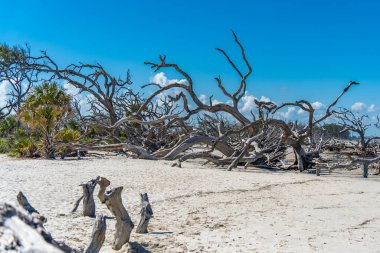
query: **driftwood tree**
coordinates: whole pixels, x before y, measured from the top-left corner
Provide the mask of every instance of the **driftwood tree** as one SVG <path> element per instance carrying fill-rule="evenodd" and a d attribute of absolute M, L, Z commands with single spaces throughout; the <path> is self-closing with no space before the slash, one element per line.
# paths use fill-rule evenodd
<path fill-rule="evenodd" d="M 364 152 L 367 150 L 371 142 L 375 140 L 380 140 L 380 137 L 376 136 L 370 137 L 367 136 L 367 131 L 372 125 L 370 121 L 369 116 L 365 114 L 361 114 L 358 112 L 354 113 L 354 112 L 348 109 L 344 108 L 340 108 L 340 110 L 334 112 L 335 117 L 336 117 L 343 128 L 342 132 L 348 131 L 357 134 L 359 138 L 359 149 Z M 374 127 L 380 129 L 380 118 L 377 116 L 377 122 L 373 124 Z"/>
<path fill-rule="evenodd" d="M 23 67 L 24 69 L 36 71 L 45 79 L 51 80 L 56 79 L 61 80 L 78 89 L 79 92 L 85 94 L 89 101 L 92 114 L 88 116 L 91 119 L 99 122 L 103 122 L 103 125 L 115 124 L 119 119 L 118 110 L 116 105 L 121 100 L 118 98 L 125 96 L 126 93 L 130 94 L 133 91 L 128 87 L 132 83 L 130 74 L 128 70 L 124 78 L 111 75 L 101 64 L 86 64 L 82 63 L 76 64 L 71 64 L 65 67 L 60 67 L 44 50 L 40 56 L 28 56 L 28 62 L 25 63 Z"/>
<path fill-rule="evenodd" d="M 331 116 L 333 107 L 337 104 L 340 99 L 352 86 L 359 83 L 353 81 L 348 84 L 343 91 L 327 108 L 324 115 L 316 120 L 314 114 L 315 111 L 310 102 L 303 100 L 291 103 L 284 103 L 276 106 L 273 102 L 256 101 L 256 105 L 259 112 L 258 118 L 254 117 L 253 121 L 248 119 L 239 109 L 239 104 L 246 92 L 247 86 L 247 80 L 252 72 L 252 68 L 246 56 L 244 48 L 235 33 L 233 33 L 235 41 L 241 52 L 243 60 L 247 69 L 245 72 L 238 68 L 227 53 L 223 49 L 216 48 L 226 59 L 241 79 L 238 88 L 233 92 L 228 92 L 219 76 L 215 78 L 217 84 L 219 88 L 230 101 L 230 103 L 220 103 L 214 104 L 211 96 L 208 103 L 199 99 L 194 90 L 194 84 L 191 76 L 175 63 L 168 63 L 165 56 L 159 56 L 159 63 L 146 62 L 155 72 L 166 68 L 173 69 L 184 78 L 187 82 L 174 82 L 165 86 L 155 84 L 151 84 L 159 88 L 148 97 L 137 113 L 137 115 L 142 112 L 147 105 L 155 98 L 161 94 L 170 90 L 177 89 L 181 90 L 173 101 L 183 101 L 184 113 L 170 119 L 166 123 L 166 127 L 175 123 L 184 121 L 201 112 L 218 113 L 226 113 L 238 121 L 246 132 L 249 140 L 240 151 L 229 154 L 239 158 L 234 160 L 233 166 L 228 169 L 232 169 L 246 153 L 249 146 L 261 136 L 266 135 L 262 131 L 265 125 L 278 127 L 282 130 L 281 143 L 292 147 L 296 157 L 297 168 L 301 171 L 312 166 L 312 157 L 306 153 L 303 147 L 304 141 L 312 135 L 313 127 L 319 124 Z M 292 106 L 300 108 L 308 113 L 308 122 L 304 129 L 294 129 L 284 121 L 275 117 L 277 112 L 288 106 Z M 194 105 L 190 109 L 188 101 L 189 97 Z M 218 138 L 219 142 L 224 138 Z M 173 148 L 171 152 L 175 152 Z M 204 152 L 201 156 L 205 156 Z"/>
<path fill-rule="evenodd" d="M 301 171 L 307 168 L 311 168 L 313 165 L 313 154 L 306 152 L 303 146 L 306 139 L 312 137 L 314 127 L 321 123 L 333 115 L 333 108 L 339 101 L 344 94 L 347 93 L 352 86 L 360 83 L 354 81 L 350 81 L 348 85 L 344 89 L 341 93 L 327 108 L 323 115 L 317 118 L 314 116 L 315 110 L 311 103 L 305 100 L 284 103 L 278 106 L 270 102 L 262 102 L 269 106 L 271 113 L 274 114 L 283 108 L 290 106 L 297 107 L 302 110 L 306 112 L 308 116 L 307 124 L 302 128 L 294 128 L 285 122 L 285 121 L 273 118 L 268 120 L 268 124 L 274 125 L 280 128 L 282 131 L 281 141 L 282 143 L 292 147 L 295 154 L 297 167 Z"/>

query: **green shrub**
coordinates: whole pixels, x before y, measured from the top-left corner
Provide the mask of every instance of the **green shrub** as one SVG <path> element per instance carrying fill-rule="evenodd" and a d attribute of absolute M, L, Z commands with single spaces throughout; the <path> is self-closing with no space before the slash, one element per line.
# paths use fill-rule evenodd
<path fill-rule="evenodd" d="M 3 138 L 0 138 L 0 154 L 8 153 L 10 150 L 9 144 L 7 139 Z"/>

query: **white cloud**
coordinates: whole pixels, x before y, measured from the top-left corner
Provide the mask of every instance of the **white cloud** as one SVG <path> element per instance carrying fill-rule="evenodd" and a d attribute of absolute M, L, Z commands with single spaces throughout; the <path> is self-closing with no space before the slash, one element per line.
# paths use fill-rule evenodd
<path fill-rule="evenodd" d="M 151 82 L 157 84 L 161 85 L 162 86 L 166 86 L 173 83 L 179 83 L 184 84 L 186 83 L 186 79 L 170 79 L 166 76 L 164 72 L 158 72 L 152 79 L 151 77 Z"/>
<path fill-rule="evenodd" d="M 322 109 L 326 107 L 322 102 L 317 101 L 312 103 L 311 104 L 314 110 L 318 110 Z M 305 111 L 304 110 L 300 108 L 297 112 L 298 115 L 302 115 L 303 114 L 307 112 Z"/>
<path fill-rule="evenodd" d="M 300 108 L 297 112 L 297 114 L 301 115 L 307 112 L 305 111 L 304 110 Z"/>
<path fill-rule="evenodd" d="M 365 103 L 359 102 L 354 103 L 351 107 L 351 110 L 356 111 L 361 111 L 365 109 L 366 109 L 367 105 Z"/>
<path fill-rule="evenodd" d="M 295 113 L 296 109 L 295 107 L 288 107 L 287 111 L 283 112 L 280 112 L 280 116 L 281 116 L 286 119 L 288 119 L 288 120 L 292 118 L 293 114 L 294 111 Z"/>
<path fill-rule="evenodd" d="M 247 92 L 246 92 L 244 96 L 242 97 L 240 106 L 239 110 L 243 113 L 248 113 L 252 111 L 257 108 L 255 101 L 256 100 L 263 102 L 271 102 L 271 101 L 268 97 L 264 96 L 260 96 L 262 97 L 259 99 L 252 95 Z"/>
<path fill-rule="evenodd" d="M 206 104 L 207 98 L 208 97 L 204 94 L 202 94 L 199 96 L 199 100 L 204 104 Z"/>
<path fill-rule="evenodd" d="M 0 82 L 0 107 L 2 107 L 6 105 L 7 101 L 7 95 L 8 91 L 7 90 L 9 85 L 8 82 L 4 81 Z"/>
<path fill-rule="evenodd" d="M 256 98 L 252 95 L 248 94 L 248 92 L 246 92 L 244 96 L 243 96 L 241 100 L 243 104 L 242 105 L 240 109 L 241 112 L 246 113 L 251 111 L 256 107 L 255 100 Z"/>
<path fill-rule="evenodd" d="M 81 113 L 84 115 L 88 114 L 91 107 L 90 105 L 90 101 L 94 100 L 95 98 L 93 95 L 86 92 L 87 93 L 80 93 L 81 89 L 78 88 L 71 84 L 67 82 L 66 81 L 63 85 L 64 90 L 65 88 L 66 93 L 70 95 L 73 99 L 77 101 L 80 108 Z"/>
<path fill-rule="evenodd" d="M 370 106 L 369 104 L 368 111 L 369 112 L 374 112 L 378 110 L 378 109 L 375 104 L 371 104 Z"/>
<path fill-rule="evenodd" d="M 259 101 L 264 102 L 271 102 L 271 101 L 268 97 L 262 96 Z"/>
<path fill-rule="evenodd" d="M 216 100 L 218 99 L 213 99 L 212 101 L 212 105 L 216 105 L 221 103 L 223 102 Z"/>
<path fill-rule="evenodd" d="M 314 109 L 317 110 L 324 108 L 325 108 L 325 105 L 322 103 L 318 101 L 315 102 L 311 104 Z"/>
<path fill-rule="evenodd" d="M 81 89 L 77 88 L 71 84 L 67 82 L 66 81 L 63 85 L 63 87 L 66 91 L 66 93 L 74 97 L 75 96 L 79 94 L 80 90 Z"/>

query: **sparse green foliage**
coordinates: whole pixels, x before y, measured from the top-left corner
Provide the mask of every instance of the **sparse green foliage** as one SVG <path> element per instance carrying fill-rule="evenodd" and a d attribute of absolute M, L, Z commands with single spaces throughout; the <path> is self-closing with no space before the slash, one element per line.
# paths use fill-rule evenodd
<path fill-rule="evenodd" d="M 26 100 L 18 114 L 18 116 L 27 128 L 30 128 L 32 132 L 38 132 L 41 136 L 41 140 L 38 144 L 42 146 L 42 152 L 45 158 L 54 158 L 56 149 L 55 144 L 57 131 L 58 132 L 62 127 L 67 119 L 68 120 L 72 114 L 71 101 L 71 97 L 65 93 L 64 89 L 58 86 L 57 83 L 49 83 L 45 82 L 41 86 L 37 86 L 30 96 Z"/>

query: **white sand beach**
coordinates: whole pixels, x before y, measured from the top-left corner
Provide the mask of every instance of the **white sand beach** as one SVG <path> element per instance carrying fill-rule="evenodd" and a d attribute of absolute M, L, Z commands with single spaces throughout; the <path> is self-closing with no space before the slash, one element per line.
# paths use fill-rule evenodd
<path fill-rule="evenodd" d="M 149 252 L 326 252 L 380 252 L 379 244 L 380 232 L 380 177 L 361 178 L 359 171 L 342 174 L 335 173 L 318 177 L 314 175 L 294 172 L 271 172 L 259 169 L 247 172 L 239 171 L 228 172 L 218 169 L 208 168 L 196 162 L 185 162 L 182 168 L 171 168 L 171 162 L 130 159 L 123 157 L 101 158 L 86 158 L 82 160 L 26 160 L 0 156 L 0 202 L 15 202 L 18 191 L 22 191 L 37 210 L 48 218 L 46 228 L 57 239 L 79 248 L 83 248 L 88 244 L 95 219 L 81 217 L 81 208 L 75 213 L 70 212 L 76 199 L 81 195 L 81 189 L 78 185 L 99 175 L 108 178 L 111 182 L 111 187 L 124 186 L 123 201 L 134 223 L 138 224 L 140 205 L 139 193 L 145 192 L 149 194 L 154 214 L 149 226 L 150 233 L 143 235 L 132 232 L 131 241 L 139 244 Z M 107 220 L 106 242 L 100 252 L 114 252 L 111 247 L 114 229 L 114 220 Z M 97 214 L 112 215 L 95 197 Z M 127 252 L 127 247 L 123 247 L 119 252 Z"/>

